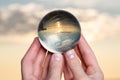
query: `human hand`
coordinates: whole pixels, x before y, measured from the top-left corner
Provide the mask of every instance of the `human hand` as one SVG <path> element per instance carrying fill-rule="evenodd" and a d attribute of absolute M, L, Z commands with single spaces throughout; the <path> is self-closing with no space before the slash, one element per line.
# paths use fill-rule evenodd
<path fill-rule="evenodd" d="M 83 36 L 81 36 L 81 38 L 78 43 L 78 44 L 74 49 L 69 51 L 65 53 L 64 54 L 65 58 L 65 62 L 66 64 L 64 66 L 64 72 L 65 80 L 104 80 L 104 76 L 98 64 L 93 52 L 87 43 Z"/>
<path fill-rule="evenodd" d="M 46 57 L 45 54 L 45 50 L 40 44 L 37 38 L 33 41 L 33 43 L 22 60 L 22 80 L 60 80 L 62 71 L 63 63 L 63 59 L 62 55 L 58 54 L 54 54 L 52 55 L 49 53 Z M 78 45 L 76 46 L 74 50 L 69 51 L 65 53 L 64 52 L 65 60 L 65 61 L 67 64 L 68 65 L 64 64 L 64 70 L 65 80 L 104 80 L 104 77 L 102 72 L 92 51 L 83 37 L 83 35 L 80 40 Z M 80 60 L 82 64 L 82 66 L 81 67 Z"/>
<path fill-rule="evenodd" d="M 26 53 L 26 54 L 23 58 L 21 62 L 21 68 L 22 76 L 22 80 L 60 80 L 61 78 L 62 71 L 63 65 L 63 56 L 60 54 L 55 54 L 51 55 L 51 53 L 46 54 L 45 55 L 46 51 L 41 45 L 39 42 L 38 38 L 35 38 L 31 46 Z"/>

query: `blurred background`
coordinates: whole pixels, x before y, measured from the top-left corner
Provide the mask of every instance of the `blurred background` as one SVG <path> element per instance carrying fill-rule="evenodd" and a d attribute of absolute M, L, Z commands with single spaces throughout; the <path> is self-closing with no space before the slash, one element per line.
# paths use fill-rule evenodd
<path fill-rule="evenodd" d="M 105 76 L 105 80 L 120 80 L 120 4 L 120 0 L 60 0 L 62 1 L 56 0 L 6 0 L 0 0 L 0 80 L 21 80 L 21 67 L 20 62 L 25 53 L 29 47 L 33 40 L 37 35 L 37 30 L 39 23 L 43 16 L 49 12 L 54 10 L 61 9 L 66 10 L 72 13 L 79 21 L 81 25 L 82 31 L 83 34 L 92 48 L 103 71 Z"/>

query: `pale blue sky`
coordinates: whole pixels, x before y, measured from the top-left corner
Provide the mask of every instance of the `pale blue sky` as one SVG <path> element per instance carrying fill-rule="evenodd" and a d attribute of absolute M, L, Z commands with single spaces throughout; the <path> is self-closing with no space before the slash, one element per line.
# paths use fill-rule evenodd
<path fill-rule="evenodd" d="M 70 7 L 81 8 L 85 9 L 86 8 L 92 8 L 96 9 L 101 12 L 105 11 L 103 12 L 108 12 L 112 14 L 119 14 L 120 12 L 119 8 L 120 10 L 120 4 L 119 6 L 120 0 L 74 0 L 76 1 L 70 0 L 65 0 L 61 1 L 53 0 L 0 0 L 0 7 L 4 7 L 14 3 L 23 4 L 27 4 L 32 2 L 33 4 L 33 2 L 36 3 L 42 4 L 45 8 L 63 8 Z"/>

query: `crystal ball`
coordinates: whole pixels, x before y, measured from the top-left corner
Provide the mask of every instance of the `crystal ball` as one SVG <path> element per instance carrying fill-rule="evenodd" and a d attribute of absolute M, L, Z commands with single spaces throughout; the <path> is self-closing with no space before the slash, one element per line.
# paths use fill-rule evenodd
<path fill-rule="evenodd" d="M 81 35 L 81 30 L 80 25 L 77 19 L 70 13 L 66 11 L 62 10 L 57 10 L 53 11 L 44 16 L 40 23 L 38 28 L 38 32 L 39 40 L 43 47 L 49 51 L 53 53 L 63 53 L 73 48 L 74 48 L 74 47 L 77 43 Z"/>

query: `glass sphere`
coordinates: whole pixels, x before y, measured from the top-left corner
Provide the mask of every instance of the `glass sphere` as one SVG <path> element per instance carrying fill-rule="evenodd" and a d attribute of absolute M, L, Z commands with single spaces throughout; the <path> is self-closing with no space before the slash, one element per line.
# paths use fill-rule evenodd
<path fill-rule="evenodd" d="M 62 10 L 55 10 L 57 11 L 53 11 L 49 13 L 44 17 L 43 18 L 40 23 L 38 28 L 38 32 L 39 40 L 43 47 L 47 49 L 49 51 L 53 53 L 63 53 L 73 48 L 74 48 L 74 47 L 77 43 L 79 39 L 81 34 L 81 30 L 80 25 L 76 18 L 70 13 L 66 11 Z"/>

